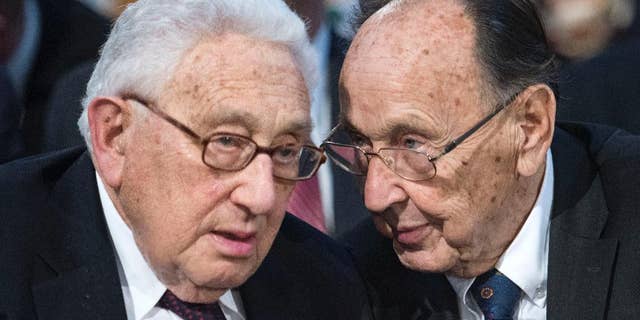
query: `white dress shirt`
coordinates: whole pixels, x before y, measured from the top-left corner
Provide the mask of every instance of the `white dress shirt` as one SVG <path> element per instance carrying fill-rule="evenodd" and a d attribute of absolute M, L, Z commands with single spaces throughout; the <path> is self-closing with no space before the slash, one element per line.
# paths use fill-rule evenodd
<path fill-rule="evenodd" d="M 523 293 L 514 313 L 514 319 L 521 320 L 539 320 L 546 319 L 547 271 L 549 244 L 550 219 L 553 196 L 553 183 L 554 179 L 552 157 L 549 150 L 546 157 L 546 168 L 541 189 L 533 208 L 523 226 L 513 241 L 497 262 L 495 268 L 505 275 L 519 287 Z M 484 316 L 475 302 L 469 290 L 475 278 L 467 279 L 451 276 L 447 276 L 458 297 L 458 303 L 461 319 L 468 320 L 483 320 Z"/>
<path fill-rule="evenodd" d="M 127 316 L 128 320 L 177 320 L 181 318 L 172 312 L 156 306 L 158 302 L 166 290 L 166 286 L 161 283 L 147 263 L 136 244 L 132 233 L 115 208 L 98 174 L 96 173 L 99 194 L 108 227 L 117 255 L 119 276 L 124 299 Z M 220 298 L 218 302 L 227 320 L 245 320 L 241 298 L 238 289 L 226 291 Z"/>

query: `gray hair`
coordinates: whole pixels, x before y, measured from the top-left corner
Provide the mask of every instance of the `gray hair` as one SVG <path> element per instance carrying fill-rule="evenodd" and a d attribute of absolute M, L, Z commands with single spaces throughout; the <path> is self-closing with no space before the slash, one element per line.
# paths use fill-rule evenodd
<path fill-rule="evenodd" d="M 128 6 L 117 20 L 108 39 L 102 49 L 100 58 L 87 85 L 86 95 L 82 102 L 83 112 L 78 121 L 79 129 L 91 152 L 91 138 L 88 120 L 87 108 L 91 101 L 99 96 L 115 96 L 125 93 L 136 93 L 146 98 L 158 97 L 164 85 L 169 81 L 182 57 L 203 39 L 231 32 L 286 45 L 292 54 L 310 92 L 315 85 L 316 79 L 315 53 L 310 45 L 304 22 L 280 0 L 140 0 Z"/>

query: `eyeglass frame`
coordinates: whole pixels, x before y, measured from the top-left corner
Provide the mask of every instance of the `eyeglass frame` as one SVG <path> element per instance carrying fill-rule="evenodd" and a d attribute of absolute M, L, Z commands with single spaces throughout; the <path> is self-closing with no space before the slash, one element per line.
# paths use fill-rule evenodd
<path fill-rule="evenodd" d="M 121 95 L 121 99 L 134 101 L 145 107 L 145 108 L 174 126 L 190 137 L 198 142 L 202 148 L 201 161 L 207 166 L 213 169 L 229 172 L 234 172 L 242 170 L 248 166 L 258 154 L 263 153 L 268 154 L 270 159 L 279 146 L 273 147 L 264 147 L 259 145 L 252 139 L 248 137 L 236 134 L 224 132 L 219 132 L 213 133 L 205 137 L 203 137 L 181 122 L 160 109 L 154 104 L 147 101 L 137 96 L 129 94 Z M 252 156 L 246 162 L 243 166 L 237 169 L 228 169 L 216 167 L 211 165 L 205 161 L 205 157 L 208 145 L 213 137 L 219 135 L 224 135 L 237 137 L 247 141 L 256 146 Z M 301 181 L 310 179 L 316 174 L 320 166 L 327 160 L 324 154 L 324 150 L 313 145 L 307 144 L 303 144 L 301 149 L 306 148 L 313 150 L 320 155 L 320 159 L 311 172 L 307 176 L 295 178 L 280 177 L 272 173 L 274 177 L 289 181 Z"/>
<path fill-rule="evenodd" d="M 320 147 L 327 155 L 331 160 L 344 170 L 354 175 L 363 176 L 367 174 L 370 160 L 374 155 L 380 158 L 387 167 L 397 175 L 406 180 L 416 182 L 429 180 L 433 178 L 437 175 L 437 167 L 435 161 L 454 150 L 460 144 L 481 128 L 501 111 L 514 103 L 520 93 L 518 92 L 502 103 L 495 104 L 493 111 L 482 119 L 468 130 L 453 140 L 444 147 L 442 152 L 434 156 L 422 151 L 405 148 L 384 147 L 377 150 L 379 151 L 366 151 L 361 147 L 358 146 L 334 142 L 329 140 L 342 124 L 340 123 L 333 128 L 330 132 L 327 139 L 324 140 Z M 413 179 L 402 176 L 388 164 L 384 157 L 379 154 L 383 150 L 409 151 L 426 156 L 427 160 L 432 164 L 434 171 L 433 175 L 427 178 L 421 179 Z M 326 145 L 333 145 L 357 149 L 365 155 L 367 163 L 367 170 L 360 174 L 353 172 L 337 161 L 326 152 Z"/>

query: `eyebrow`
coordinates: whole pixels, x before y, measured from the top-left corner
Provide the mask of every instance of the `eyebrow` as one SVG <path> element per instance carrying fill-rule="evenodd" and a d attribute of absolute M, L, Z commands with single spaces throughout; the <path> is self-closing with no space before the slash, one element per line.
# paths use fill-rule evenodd
<path fill-rule="evenodd" d="M 246 128 L 250 134 L 260 131 L 263 120 L 261 120 L 260 116 L 250 111 L 231 110 L 208 115 L 205 123 L 215 128 L 222 125 L 238 125 Z M 290 133 L 305 136 L 307 139 L 312 130 L 313 126 L 309 119 L 294 119 L 286 122 L 279 130 L 281 132 Z"/>
<path fill-rule="evenodd" d="M 383 127 L 375 128 L 368 138 L 374 140 L 382 140 L 397 137 L 406 133 L 415 133 L 423 135 L 430 140 L 434 140 L 441 137 L 442 133 L 438 129 L 428 128 L 425 127 L 423 121 L 418 121 L 414 118 L 407 119 L 388 119 Z M 341 118 L 341 122 L 345 129 L 362 134 L 362 129 L 357 128 L 346 116 Z"/>

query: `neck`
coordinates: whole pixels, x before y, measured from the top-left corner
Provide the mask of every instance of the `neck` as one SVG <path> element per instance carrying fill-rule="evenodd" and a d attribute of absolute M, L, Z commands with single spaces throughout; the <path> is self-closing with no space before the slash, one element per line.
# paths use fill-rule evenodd
<path fill-rule="evenodd" d="M 540 193 L 545 173 L 546 164 L 543 164 L 533 176 L 527 177 L 519 176 L 514 186 L 502 205 L 497 209 L 501 211 L 495 215 L 497 221 L 492 227 L 498 231 L 483 239 L 482 249 L 477 252 L 472 259 L 466 261 L 462 261 L 459 266 L 451 270 L 450 273 L 458 277 L 467 278 L 475 277 L 493 269 L 499 260 L 518 234 L 529 216 L 535 204 Z M 486 234 L 488 230 L 477 230 Z"/>

